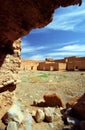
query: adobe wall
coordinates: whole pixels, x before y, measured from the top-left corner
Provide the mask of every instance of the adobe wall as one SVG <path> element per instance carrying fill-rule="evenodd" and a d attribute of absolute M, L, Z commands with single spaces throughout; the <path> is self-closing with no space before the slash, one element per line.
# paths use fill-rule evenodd
<path fill-rule="evenodd" d="M 65 63 L 66 61 L 66 59 L 57 59 L 59 60 L 54 60 L 54 62 L 59 63 Z"/>
<path fill-rule="evenodd" d="M 81 70 L 85 70 L 85 61 L 76 61 L 72 62 L 68 62 L 67 65 L 67 69 L 68 71 Z"/>
<path fill-rule="evenodd" d="M 74 71 L 74 66 L 75 66 L 74 62 L 68 62 L 66 68 L 67 71 Z"/>
<path fill-rule="evenodd" d="M 77 61 L 85 61 L 85 57 L 78 57 L 74 60 Z"/>
<path fill-rule="evenodd" d="M 39 61 L 33 60 L 28 60 L 22 59 L 21 62 L 21 70 L 37 70 L 38 64 L 39 66 Z"/>
<path fill-rule="evenodd" d="M 83 61 L 75 62 L 76 66 L 77 66 L 78 70 L 85 70 L 85 60 Z"/>
<path fill-rule="evenodd" d="M 48 61 L 49 59 L 43 62 L 32 60 L 24 60 L 23 58 L 21 65 L 21 69 L 24 70 L 36 70 L 51 71 L 59 71 L 62 70 L 60 71 L 65 70 L 70 70 L 68 71 L 72 70 L 70 71 L 74 70 L 72 71 L 77 70 L 78 70 L 77 68 L 79 68 L 79 70 L 83 70 L 85 70 L 85 65 L 84 67 L 85 61 L 85 57 L 81 57 L 71 56 L 73 57 L 69 57 L 59 60 L 61 59 L 57 60 L 54 60 Z"/>
<path fill-rule="evenodd" d="M 66 63 L 59 63 L 58 66 L 59 64 L 59 69 L 57 70 L 65 71 L 66 69 Z"/>
<path fill-rule="evenodd" d="M 67 59 L 67 62 L 72 62 L 76 60 L 78 58 L 75 56 L 71 56 L 73 57 L 69 57 L 65 58 Z"/>
<path fill-rule="evenodd" d="M 53 71 L 58 70 L 58 64 L 54 62 L 41 62 L 40 64 L 39 62 L 38 70 Z"/>
<path fill-rule="evenodd" d="M 62 63 L 56 62 L 52 63 L 54 62 L 42 62 L 44 63 L 40 63 L 38 67 L 38 70 L 53 71 L 66 70 L 66 63 Z"/>

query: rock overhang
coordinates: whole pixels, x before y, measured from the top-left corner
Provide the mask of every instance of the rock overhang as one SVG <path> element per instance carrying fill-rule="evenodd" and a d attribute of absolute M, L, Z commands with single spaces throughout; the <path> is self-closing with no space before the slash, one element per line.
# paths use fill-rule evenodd
<path fill-rule="evenodd" d="M 83 0 L 63 0 L 65 1 L 61 0 L 28 0 L 5 0 L 7 1 L 0 0 L 0 46 L 1 48 L 4 43 L 4 47 L 7 43 L 9 46 L 11 42 L 12 43 L 17 39 L 29 33 L 32 29 L 44 27 L 45 26 L 52 21 L 54 10 L 60 7 L 60 6 L 64 7 L 77 4 L 81 5 L 82 1 Z"/>

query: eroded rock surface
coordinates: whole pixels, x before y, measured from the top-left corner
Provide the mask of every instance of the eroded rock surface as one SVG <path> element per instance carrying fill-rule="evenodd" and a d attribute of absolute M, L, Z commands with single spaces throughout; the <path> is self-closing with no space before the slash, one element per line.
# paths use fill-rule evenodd
<path fill-rule="evenodd" d="M 8 91 L 4 92 L 2 93 L 4 94 L 0 94 L 0 120 L 2 118 L 5 113 L 6 113 L 13 103 L 14 98 L 14 94 L 13 93 L 9 93 Z"/>
<path fill-rule="evenodd" d="M 16 82 L 17 84 L 19 77 L 18 79 L 18 75 L 17 75 L 19 70 L 21 61 L 20 58 L 20 54 L 21 46 L 20 48 L 21 44 L 20 46 L 21 42 L 19 38 L 18 40 L 15 41 L 12 46 L 8 46 L 2 50 L 0 52 L 0 92 L 2 92 L 6 90 L 8 88 L 12 86 L 12 89 L 15 84 L 16 86 Z M 6 89 L 5 87 L 6 85 Z"/>
<path fill-rule="evenodd" d="M 14 95 L 14 91 L 13 93 L 14 89 L 15 91 L 16 85 L 19 81 L 18 73 L 20 66 L 20 61 L 21 63 L 20 56 L 20 51 L 21 49 L 20 44 L 21 42 L 20 39 L 17 40 L 11 45 L 1 49 L 0 52 L 0 120 L 2 117 L 7 111 L 11 106 L 13 102 L 14 99 L 12 98 Z"/>
<path fill-rule="evenodd" d="M 7 1 L 0 0 L 0 43 L 1 41 L 0 47 L 6 44 L 13 43 L 14 41 L 15 40 L 25 35 L 30 32 L 30 30 L 34 29 L 35 28 L 39 28 L 43 27 L 49 23 L 52 19 L 52 15 L 55 9 L 60 7 L 61 6 L 66 7 L 66 6 L 78 4 L 81 5 L 82 0 L 63 0 L 30 0 L 5 0 Z"/>

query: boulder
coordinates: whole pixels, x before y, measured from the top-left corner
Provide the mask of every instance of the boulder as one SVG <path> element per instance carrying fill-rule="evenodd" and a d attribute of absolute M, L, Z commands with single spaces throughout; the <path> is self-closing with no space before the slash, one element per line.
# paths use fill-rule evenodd
<path fill-rule="evenodd" d="M 13 104 L 14 97 L 15 99 L 14 93 L 10 93 L 9 91 L 5 91 L 7 92 L 0 93 L 0 120 L 10 108 Z"/>
<path fill-rule="evenodd" d="M 48 122 L 52 122 L 53 120 L 53 118 L 54 108 L 46 107 L 48 108 L 44 108 L 45 117 L 45 121 Z"/>
<path fill-rule="evenodd" d="M 48 94 L 44 95 L 44 99 L 47 106 L 51 107 L 55 107 L 59 106 L 60 107 L 64 107 L 64 104 L 61 99 L 59 95 L 55 93 L 53 94 Z"/>
<path fill-rule="evenodd" d="M 19 125 L 17 130 L 32 130 L 32 128 L 31 124 L 27 121 L 24 122 Z"/>
<path fill-rule="evenodd" d="M 45 118 L 45 112 L 44 114 L 43 110 L 39 109 L 36 111 L 35 119 L 37 123 L 38 123 L 42 122 Z"/>
<path fill-rule="evenodd" d="M 18 130 L 18 124 L 16 122 L 12 121 L 11 121 L 8 123 L 7 130 Z"/>
<path fill-rule="evenodd" d="M 3 119 L 4 123 L 8 124 L 9 122 L 13 120 L 14 121 L 18 123 L 19 124 L 21 124 L 22 123 L 24 119 L 24 115 L 21 110 L 19 106 L 17 106 L 19 105 L 14 103 L 4 116 Z"/>

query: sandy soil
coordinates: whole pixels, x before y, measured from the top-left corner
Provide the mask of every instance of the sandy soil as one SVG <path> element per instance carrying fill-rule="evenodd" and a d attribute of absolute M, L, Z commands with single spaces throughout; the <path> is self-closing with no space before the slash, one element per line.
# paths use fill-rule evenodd
<path fill-rule="evenodd" d="M 35 99 L 38 100 L 38 101 L 43 99 L 43 95 L 47 93 L 57 93 L 61 98 L 64 103 L 65 103 L 71 99 L 73 97 L 82 95 L 85 91 L 85 72 L 81 71 L 69 72 L 49 71 L 20 71 L 19 76 L 20 74 L 21 80 L 22 81 L 19 85 L 18 84 L 15 92 L 18 98 L 18 99 L 21 103 L 23 107 L 23 109 L 28 110 L 31 112 L 40 108 L 32 106 L 33 102 Z M 44 122 L 40 123 L 33 122 L 33 130 L 52 130 L 50 129 L 57 130 L 65 130 L 62 128 L 66 127 L 64 126 L 62 120 L 58 120 L 60 121 L 53 122 L 54 127 L 52 128 L 51 128 L 49 123 Z"/>

